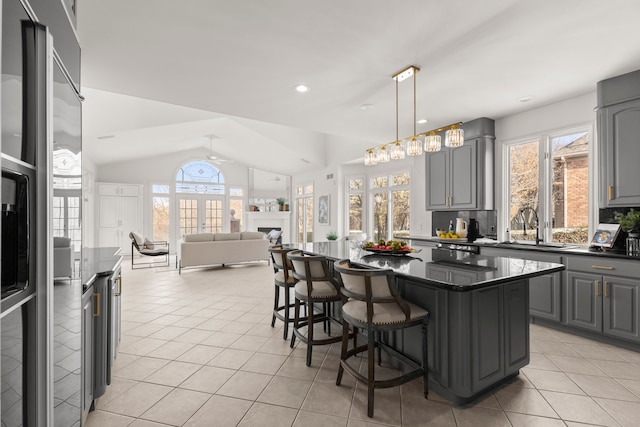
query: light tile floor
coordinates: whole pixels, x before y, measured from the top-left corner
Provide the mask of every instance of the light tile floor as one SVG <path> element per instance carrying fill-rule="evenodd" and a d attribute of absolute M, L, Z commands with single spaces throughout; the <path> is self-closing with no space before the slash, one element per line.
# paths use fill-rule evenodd
<path fill-rule="evenodd" d="M 640 353 L 531 324 L 531 362 L 511 383 L 494 390 L 466 407 L 454 407 L 432 391 L 426 401 L 421 394 L 421 381 L 417 380 L 400 387 L 375 391 L 375 418 L 366 417 L 366 390 L 346 374 L 341 387 L 335 385 L 339 354 L 339 344 L 314 348 L 312 367 L 305 367 L 305 346 L 298 343 L 293 351 L 282 337 L 282 322 L 270 327 L 273 287 L 272 269 L 264 263 L 219 268 L 187 269 L 180 275 L 170 267 L 131 271 L 126 260 L 123 266 L 123 307 L 122 336 L 111 385 L 103 396 L 96 401 L 96 410 L 90 413 L 87 424 L 91 427 L 114 426 L 150 427 L 155 426 L 336 426 L 361 427 L 387 425 L 394 426 L 572 426 L 640 426 Z"/>

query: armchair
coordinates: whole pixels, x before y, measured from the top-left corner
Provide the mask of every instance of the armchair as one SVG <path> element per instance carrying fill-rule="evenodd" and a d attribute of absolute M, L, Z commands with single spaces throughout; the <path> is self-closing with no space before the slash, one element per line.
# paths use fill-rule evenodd
<path fill-rule="evenodd" d="M 73 253 L 74 248 L 70 238 L 62 237 L 54 237 L 53 240 L 53 256 L 54 263 L 53 274 L 54 278 L 60 278 L 64 277 L 73 278 L 73 264 L 74 260 Z"/>
<path fill-rule="evenodd" d="M 169 266 L 169 243 L 165 241 L 151 241 L 147 238 L 143 238 L 138 232 L 130 232 L 129 235 L 132 244 L 131 249 L 131 263 L 132 269 L 139 268 L 149 268 L 155 266 Z M 165 257 L 161 262 L 161 264 L 157 264 L 153 261 L 148 262 L 136 263 L 135 260 L 134 247 L 138 252 L 142 256 L 156 257 L 160 256 Z"/>

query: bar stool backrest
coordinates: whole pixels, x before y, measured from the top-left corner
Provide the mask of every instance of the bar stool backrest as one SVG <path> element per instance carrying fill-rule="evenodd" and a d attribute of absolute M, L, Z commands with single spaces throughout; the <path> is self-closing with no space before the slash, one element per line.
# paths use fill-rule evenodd
<path fill-rule="evenodd" d="M 293 275 L 296 279 L 309 282 L 318 281 L 333 281 L 329 273 L 326 261 L 324 256 L 312 255 L 306 254 L 299 250 L 288 252 L 287 256 L 293 265 Z"/>
<path fill-rule="evenodd" d="M 291 261 L 287 258 L 287 253 L 294 251 L 294 249 L 284 248 L 279 245 L 269 246 L 268 250 L 271 254 L 274 267 L 279 270 L 287 270 L 291 271 L 293 268 Z"/>
<path fill-rule="evenodd" d="M 342 293 L 349 298 L 362 301 L 381 303 L 388 302 L 397 302 L 396 294 L 393 287 L 394 271 L 387 269 L 359 268 L 353 266 L 348 259 L 335 261 L 334 266 L 335 270 L 339 272 L 343 284 Z"/>

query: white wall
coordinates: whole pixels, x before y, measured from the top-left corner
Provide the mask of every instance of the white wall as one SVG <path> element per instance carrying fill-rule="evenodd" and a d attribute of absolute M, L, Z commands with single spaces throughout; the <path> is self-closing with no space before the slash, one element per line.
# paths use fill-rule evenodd
<path fill-rule="evenodd" d="M 328 167 L 292 177 L 292 190 L 299 184 L 314 183 L 314 210 L 317 214 L 318 196 L 330 194 L 330 225 L 317 224 L 317 215 L 314 219 L 315 240 L 326 240 L 326 232 L 335 231 L 344 238 L 346 225 L 344 179 L 345 175 L 359 174 L 363 175 L 396 170 L 410 170 L 412 178 L 411 183 L 412 200 L 411 209 L 411 228 L 414 235 L 431 235 L 431 213 L 425 209 L 425 155 L 400 161 L 392 161 L 386 164 L 366 167 L 362 164 L 343 164 L 361 156 L 365 148 L 377 144 L 372 142 L 328 136 L 326 159 Z M 496 120 L 496 155 L 495 170 L 496 210 L 502 205 L 502 195 L 502 142 L 531 135 L 536 135 L 542 132 L 595 122 L 596 92 L 587 94 Z M 153 157 L 148 159 L 98 166 L 94 174 L 96 181 L 121 183 L 142 184 L 145 188 L 145 207 L 149 205 L 148 187 L 150 183 L 173 183 L 178 165 L 190 160 L 202 159 L 208 152 L 203 149 L 195 149 L 183 153 Z M 248 166 L 229 163 L 219 166 L 225 177 L 227 184 L 248 189 Z M 150 226 L 150 213 L 144 212 L 145 229 Z M 499 231 L 505 230 L 499 222 Z M 333 178 L 327 179 L 328 174 L 333 174 Z M 292 215 L 292 227 L 296 221 Z M 289 202 L 293 209 L 294 200 Z"/>
<path fill-rule="evenodd" d="M 101 182 L 136 184 L 140 184 L 144 186 L 143 197 L 143 234 L 148 236 L 152 234 L 151 213 L 149 209 L 151 199 L 150 190 L 150 184 L 174 184 L 178 167 L 189 161 L 205 159 L 209 151 L 199 148 L 175 154 L 152 157 L 142 160 L 137 160 L 100 165 L 97 169 L 96 181 Z M 243 188 L 246 195 L 248 191 L 248 166 L 235 163 L 223 163 L 215 166 L 222 172 L 227 187 Z M 97 225 L 98 203 L 97 197 L 94 197 L 94 220 Z"/>

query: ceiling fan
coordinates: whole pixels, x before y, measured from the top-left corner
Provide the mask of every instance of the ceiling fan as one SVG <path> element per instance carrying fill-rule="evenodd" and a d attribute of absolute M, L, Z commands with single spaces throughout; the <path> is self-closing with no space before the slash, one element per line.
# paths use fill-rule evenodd
<path fill-rule="evenodd" d="M 209 140 L 209 150 L 212 152 L 206 156 L 206 158 L 214 163 L 220 165 L 218 164 L 229 162 L 234 162 L 232 161 L 234 160 L 221 158 L 214 154 L 213 151 L 213 140 L 216 139 L 220 139 L 217 135 L 211 134 L 209 135 L 205 135 Z"/>

